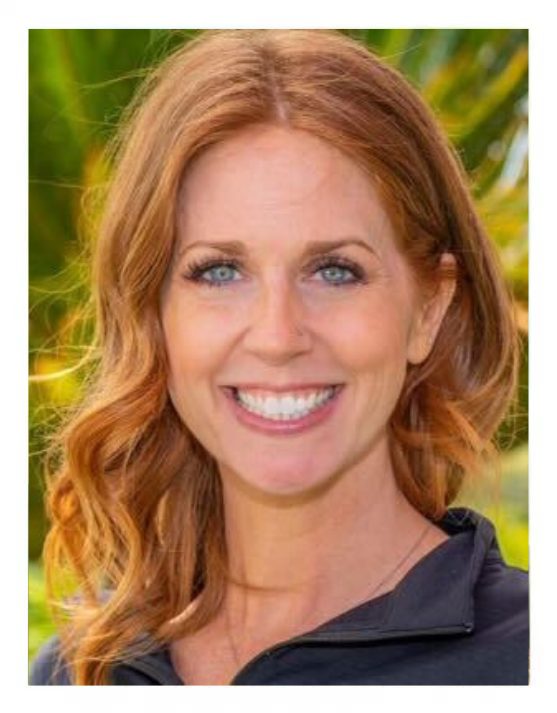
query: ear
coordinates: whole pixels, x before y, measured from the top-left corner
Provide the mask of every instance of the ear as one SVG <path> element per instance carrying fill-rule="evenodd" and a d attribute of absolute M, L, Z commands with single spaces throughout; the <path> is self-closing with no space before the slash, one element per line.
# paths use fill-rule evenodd
<path fill-rule="evenodd" d="M 420 364 L 428 357 L 431 351 L 443 319 L 454 295 L 456 284 L 456 261 L 453 255 L 449 253 L 443 253 L 439 265 L 439 282 L 434 295 L 425 299 L 417 309 L 412 325 L 408 346 L 408 362 L 412 364 Z"/>

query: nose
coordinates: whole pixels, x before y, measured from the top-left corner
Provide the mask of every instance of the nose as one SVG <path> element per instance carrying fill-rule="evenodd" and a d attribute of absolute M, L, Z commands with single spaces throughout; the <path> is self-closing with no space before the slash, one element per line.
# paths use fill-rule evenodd
<path fill-rule="evenodd" d="M 275 363 L 283 363 L 309 350 L 311 345 L 310 334 L 306 324 L 307 318 L 302 300 L 285 276 L 268 281 L 261 291 L 256 300 L 244 341 L 244 348 L 264 361 Z"/>

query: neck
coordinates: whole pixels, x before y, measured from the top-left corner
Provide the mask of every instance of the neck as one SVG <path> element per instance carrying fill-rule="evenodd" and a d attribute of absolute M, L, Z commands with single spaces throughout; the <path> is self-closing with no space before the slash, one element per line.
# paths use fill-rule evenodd
<path fill-rule="evenodd" d="M 283 500 L 257 497 L 248 491 L 231 476 L 224 474 L 223 483 L 227 544 L 232 584 L 228 588 L 225 605 L 229 627 L 238 632 L 264 632 L 276 639 L 305 631 L 364 601 L 372 594 L 378 596 L 390 590 L 423 555 L 447 536 L 432 525 L 427 537 L 420 539 L 429 522 L 409 504 L 397 487 L 389 456 L 385 451 L 372 468 L 367 460 L 334 481 L 315 496 L 287 503 Z M 238 582 L 250 585 L 250 589 L 238 586 Z M 403 566 L 393 572 L 399 562 Z M 413 555 L 404 560 L 409 552 Z"/>

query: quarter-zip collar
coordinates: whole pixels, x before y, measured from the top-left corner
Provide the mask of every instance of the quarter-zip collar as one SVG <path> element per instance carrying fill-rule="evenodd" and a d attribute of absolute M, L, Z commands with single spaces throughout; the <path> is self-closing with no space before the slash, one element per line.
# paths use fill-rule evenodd
<path fill-rule="evenodd" d="M 429 553 L 412 568 L 392 591 L 351 609 L 304 634 L 279 643 L 260 653 L 245 665 L 230 683 L 239 684 L 261 659 L 280 648 L 311 642 L 333 643 L 373 641 L 420 636 L 441 636 L 451 634 L 470 634 L 474 628 L 474 588 L 486 559 L 502 561 L 492 522 L 468 508 L 450 508 L 438 524 L 450 537 Z M 158 683 L 168 685 L 183 685 L 172 665 L 168 647 L 164 647 L 120 665 L 142 672 Z"/>

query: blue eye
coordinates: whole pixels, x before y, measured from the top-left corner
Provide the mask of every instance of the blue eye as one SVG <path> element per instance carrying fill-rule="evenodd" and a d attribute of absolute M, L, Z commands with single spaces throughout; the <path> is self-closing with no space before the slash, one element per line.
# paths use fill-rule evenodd
<path fill-rule="evenodd" d="M 226 279 L 227 271 L 229 276 L 235 270 L 240 270 L 240 263 L 234 259 L 225 261 L 214 259 L 191 263 L 183 276 L 186 280 L 209 287 L 223 287 L 237 280 L 231 279 Z M 326 258 L 318 261 L 311 266 L 311 270 L 320 272 L 324 274 L 333 275 L 333 279 L 325 279 L 324 282 L 334 287 L 350 286 L 355 284 L 366 283 L 365 274 L 360 266 L 344 258 Z M 212 273 L 214 280 L 206 279 L 205 275 Z M 342 275 L 348 275 L 348 279 L 342 279 Z"/>
<path fill-rule="evenodd" d="M 231 264 L 224 263 L 220 263 L 209 267 L 206 269 L 201 271 L 201 274 L 206 273 L 204 272 L 211 273 L 211 271 L 216 282 L 208 282 L 208 284 L 213 286 L 222 282 L 233 281 L 233 279 L 229 280 L 226 279 L 227 273 L 228 273 L 229 278 L 232 271 L 236 270 L 236 266 Z"/>

